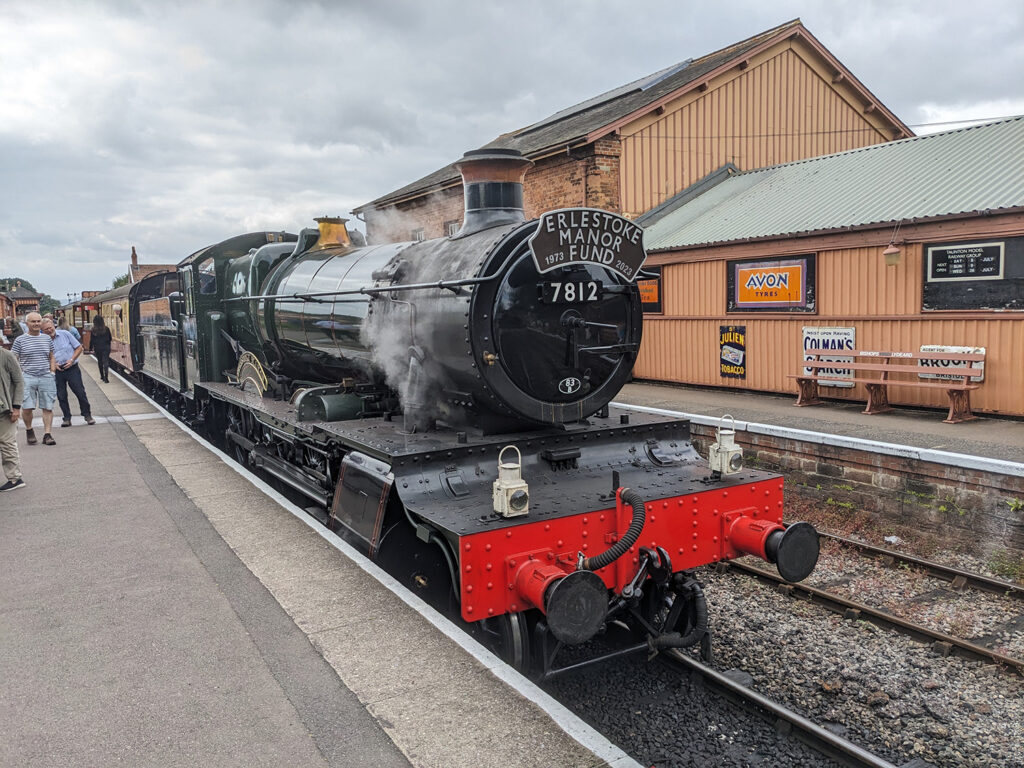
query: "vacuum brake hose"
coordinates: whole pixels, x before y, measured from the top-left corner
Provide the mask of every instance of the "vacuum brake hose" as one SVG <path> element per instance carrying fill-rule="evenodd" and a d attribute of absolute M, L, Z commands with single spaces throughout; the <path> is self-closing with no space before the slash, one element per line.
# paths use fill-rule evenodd
<path fill-rule="evenodd" d="M 629 550 L 639 538 L 645 524 L 645 502 L 637 492 L 629 488 L 622 490 L 621 499 L 623 503 L 631 505 L 633 510 L 633 515 L 631 523 L 626 533 L 606 551 L 594 557 L 583 559 L 583 569 L 595 571 L 613 562 Z"/>
<path fill-rule="evenodd" d="M 668 648 L 687 648 L 697 643 L 708 630 L 708 611 L 706 599 L 702 589 L 696 580 L 691 579 L 683 586 L 692 596 L 693 623 L 691 631 L 684 636 L 677 632 L 672 632 L 653 637 L 649 641 L 652 649 L 661 650 Z M 675 599 L 683 599 L 683 595 L 679 594 Z"/>

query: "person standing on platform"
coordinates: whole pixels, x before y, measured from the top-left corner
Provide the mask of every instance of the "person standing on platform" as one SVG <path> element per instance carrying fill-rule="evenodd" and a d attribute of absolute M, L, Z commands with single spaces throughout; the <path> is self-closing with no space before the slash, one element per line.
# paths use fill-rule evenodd
<path fill-rule="evenodd" d="M 67 316 L 62 316 L 57 326 L 58 330 L 63 330 L 70 333 L 80 342 L 82 337 L 79 331 L 75 327 L 70 325 L 66 317 Z"/>
<path fill-rule="evenodd" d="M 72 416 L 67 392 L 69 385 L 78 401 L 81 413 L 87 424 L 94 425 L 95 421 L 91 415 L 91 407 L 83 383 L 78 360 L 83 351 L 83 347 L 70 332 L 56 329 L 52 320 L 44 319 L 42 326 L 42 332 L 52 339 L 56 364 L 55 378 L 57 398 L 60 404 L 63 417 L 61 427 L 70 427 Z"/>
<path fill-rule="evenodd" d="M 53 342 L 49 336 L 41 333 L 42 317 L 38 312 L 30 312 L 25 319 L 26 332 L 15 339 L 11 349 L 21 366 L 25 389 L 22 405 L 22 419 L 25 425 L 27 443 L 33 445 L 38 442 L 32 425 L 35 407 L 39 407 L 42 412 L 44 430 L 43 443 L 47 445 L 57 444 L 51 433 L 53 414 L 52 408 L 56 395 L 55 373 L 56 367 Z"/>
<path fill-rule="evenodd" d="M 11 491 L 25 486 L 20 469 L 20 457 L 17 444 L 17 422 L 21 415 L 21 405 L 24 392 L 24 381 L 18 361 L 12 352 L 0 347 L 0 458 L 6 481 L 0 488 L 0 492 Z"/>
<path fill-rule="evenodd" d="M 96 357 L 102 382 L 109 383 L 109 358 L 111 347 L 112 335 L 110 329 L 106 326 L 102 317 L 97 314 L 94 318 L 90 341 L 90 351 L 94 353 Z"/>

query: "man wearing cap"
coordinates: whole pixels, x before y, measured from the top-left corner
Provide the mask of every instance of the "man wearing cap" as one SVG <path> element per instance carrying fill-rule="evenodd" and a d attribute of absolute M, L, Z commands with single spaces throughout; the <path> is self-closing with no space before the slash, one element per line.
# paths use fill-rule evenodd
<path fill-rule="evenodd" d="M 51 433 L 53 414 L 52 408 L 56 395 L 55 375 L 56 365 L 52 340 L 46 335 L 41 333 L 42 317 L 38 312 L 31 312 L 26 317 L 25 324 L 28 331 L 16 338 L 11 349 L 21 366 L 25 387 L 24 397 L 22 401 L 22 419 L 26 428 L 26 437 L 28 444 L 33 445 L 38 442 L 32 424 L 35 407 L 41 408 L 44 428 L 43 443 L 48 446 L 57 444 Z"/>
<path fill-rule="evenodd" d="M 55 374 L 56 392 L 63 416 L 61 427 L 71 427 L 72 415 L 67 392 L 69 386 L 78 401 L 81 413 L 87 424 L 92 425 L 96 423 L 91 414 L 91 407 L 84 386 L 78 360 L 83 351 L 83 347 L 70 332 L 55 328 L 52 319 L 43 318 L 41 331 L 53 341 L 56 370 Z"/>

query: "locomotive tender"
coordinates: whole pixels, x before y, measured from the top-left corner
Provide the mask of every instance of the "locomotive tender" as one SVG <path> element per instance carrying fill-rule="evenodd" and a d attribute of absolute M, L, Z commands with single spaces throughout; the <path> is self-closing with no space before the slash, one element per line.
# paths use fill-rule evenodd
<path fill-rule="evenodd" d="M 342 219 L 318 219 L 319 229 L 241 235 L 196 252 L 171 273 L 153 277 L 127 312 L 134 371 L 147 390 L 243 463 L 261 470 L 308 498 L 310 512 L 433 603 L 467 621 L 512 665 L 547 677 L 569 668 L 556 666 L 557 652 L 614 628 L 629 644 L 615 653 L 695 645 L 710 654 L 706 601 L 692 568 L 750 553 L 776 563 L 785 579 L 801 580 L 818 560 L 817 533 L 806 522 L 783 527 L 783 484 L 780 475 L 743 468 L 741 452 L 723 429 L 709 468 L 690 443 L 689 422 L 618 410 L 608 405 L 630 375 L 641 341 L 642 313 L 636 281 L 645 260 L 641 229 L 621 216 L 591 209 L 565 209 L 527 223 L 522 208 L 522 178 L 531 161 L 510 150 L 480 150 L 460 160 L 466 203 L 464 226 L 455 236 L 422 242 L 354 247 Z"/>

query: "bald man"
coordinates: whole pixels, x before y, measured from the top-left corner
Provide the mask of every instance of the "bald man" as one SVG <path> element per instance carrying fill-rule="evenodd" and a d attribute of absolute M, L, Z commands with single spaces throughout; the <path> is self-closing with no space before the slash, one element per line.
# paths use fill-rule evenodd
<path fill-rule="evenodd" d="M 42 412 L 44 431 L 42 442 L 46 445 L 56 445 L 51 432 L 53 417 L 53 405 L 57 395 L 55 378 L 56 364 L 53 342 L 49 336 L 41 333 L 43 318 L 38 312 L 31 312 L 26 317 L 27 333 L 16 338 L 11 349 L 18 361 L 22 370 L 25 386 L 21 412 L 26 431 L 27 444 L 33 445 L 38 442 L 32 425 L 34 410 L 38 406 Z"/>

